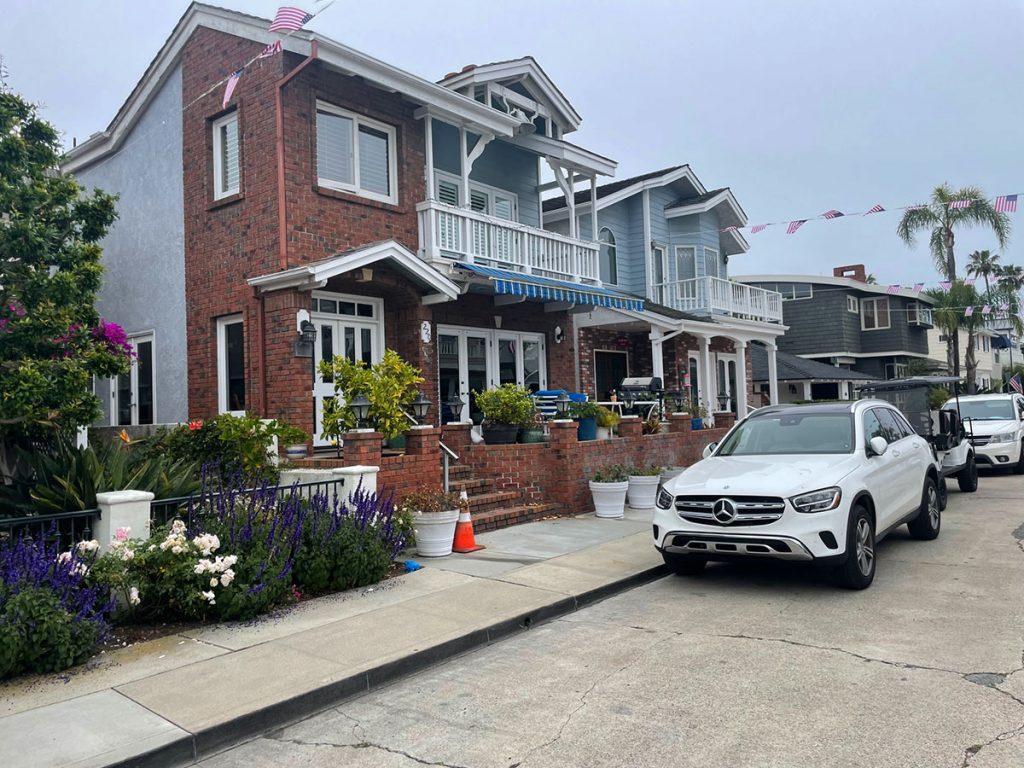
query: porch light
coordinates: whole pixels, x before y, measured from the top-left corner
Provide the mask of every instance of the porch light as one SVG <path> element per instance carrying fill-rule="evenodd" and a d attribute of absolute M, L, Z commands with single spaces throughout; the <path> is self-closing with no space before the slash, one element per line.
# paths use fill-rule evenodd
<path fill-rule="evenodd" d="M 360 394 L 348 401 L 347 405 L 351 410 L 356 419 L 356 429 L 362 428 L 367 417 L 370 407 L 370 401 L 362 394 Z"/>
<path fill-rule="evenodd" d="M 464 400 L 460 393 L 455 393 L 452 398 L 444 402 L 444 404 L 449 411 L 451 415 L 448 423 L 458 422 L 461 421 L 461 415 L 464 404 Z"/>
<path fill-rule="evenodd" d="M 411 407 L 418 422 L 422 424 L 426 417 L 432 402 L 430 401 L 421 390 L 411 404 Z"/>
<path fill-rule="evenodd" d="M 569 411 L 569 406 L 571 401 L 567 394 L 563 390 L 555 400 L 556 412 L 560 418 L 567 418 Z"/>
<path fill-rule="evenodd" d="M 317 334 L 316 326 L 310 321 L 306 320 L 302 322 L 300 334 L 300 342 L 311 345 L 315 343 Z"/>
<path fill-rule="evenodd" d="M 669 391 L 664 393 L 665 399 L 668 405 L 673 409 L 673 413 L 681 412 L 683 408 L 683 399 L 681 391 Z"/>

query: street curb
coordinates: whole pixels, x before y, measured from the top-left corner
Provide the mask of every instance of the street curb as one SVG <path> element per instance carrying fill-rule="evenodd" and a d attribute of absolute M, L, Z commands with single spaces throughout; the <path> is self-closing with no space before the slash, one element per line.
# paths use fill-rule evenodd
<path fill-rule="evenodd" d="M 359 673 L 310 690 L 287 700 L 270 705 L 209 728 L 203 729 L 142 754 L 109 764 L 105 768 L 165 768 L 169 765 L 190 765 L 230 746 L 270 730 L 292 724 L 356 696 L 367 693 L 439 663 L 499 641 L 543 623 L 562 617 L 624 591 L 647 583 L 668 574 L 666 567 L 660 564 L 574 596 L 562 597 L 532 611 L 490 625 Z"/>

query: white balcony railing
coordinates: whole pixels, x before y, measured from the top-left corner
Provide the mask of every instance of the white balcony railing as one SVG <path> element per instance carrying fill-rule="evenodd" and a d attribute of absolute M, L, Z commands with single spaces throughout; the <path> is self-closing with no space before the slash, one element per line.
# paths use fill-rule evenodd
<path fill-rule="evenodd" d="M 465 209 L 428 200 L 417 206 L 419 218 L 420 253 L 427 260 L 452 259 L 530 274 L 570 281 L 599 281 L 599 243 L 576 239 Z"/>
<path fill-rule="evenodd" d="M 652 300 L 678 310 L 698 314 L 721 314 L 768 322 L 782 322 L 782 297 L 779 293 L 749 286 L 744 284 L 713 277 L 704 277 L 663 283 L 652 286 Z"/>

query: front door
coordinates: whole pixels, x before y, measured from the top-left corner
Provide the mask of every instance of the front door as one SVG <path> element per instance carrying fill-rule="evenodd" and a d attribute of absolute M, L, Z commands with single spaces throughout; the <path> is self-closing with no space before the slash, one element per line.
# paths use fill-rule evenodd
<path fill-rule="evenodd" d="M 314 312 L 310 315 L 317 331 L 317 338 L 315 342 L 313 384 L 316 426 L 313 441 L 315 446 L 328 446 L 330 441 L 322 437 L 324 406 L 336 398 L 333 377 L 321 375 L 320 366 L 321 361 L 330 361 L 337 357 L 344 357 L 353 362 L 360 361 L 370 366 L 380 361 L 384 352 L 380 321 L 382 307 L 379 301 L 353 297 L 314 293 Z"/>
<path fill-rule="evenodd" d="M 736 389 L 736 359 L 734 355 L 727 355 L 719 354 L 717 361 L 718 374 L 717 399 L 714 406 L 721 412 L 734 411 L 734 393 Z"/>
<path fill-rule="evenodd" d="M 153 334 L 130 337 L 129 341 L 135 354 L 129 373 L 117 376 L 113 381 L 111 419 L 112 425 L 123 426 L 146 424 L 153 424 L 155 416 L 154 389 L 154 338 Z"/>
<path fill-rule="evenodd" d="M 611 391 L 619 388 L 623 379 L 628 376 L 628 355 L 626 351 L 594 350 L 594 359 L 595 391 L 597 400 L 607 400 Z"/>

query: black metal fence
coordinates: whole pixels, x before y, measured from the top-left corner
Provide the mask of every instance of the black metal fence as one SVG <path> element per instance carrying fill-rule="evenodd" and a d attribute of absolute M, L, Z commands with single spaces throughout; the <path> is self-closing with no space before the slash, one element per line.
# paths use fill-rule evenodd
<path fill-rule="evenodd" d="M 85 510 L 47 514 L 14 518 L 0 518 L 0 540 L 19 538 L 29 538 L 36 541 L 43 541 L 49 544 L 58 543 L 61 549 L 68 549 L 74 542 L 92 539 L 95 521 L 99 519 L 100 513 L 98 509 Z"/>

